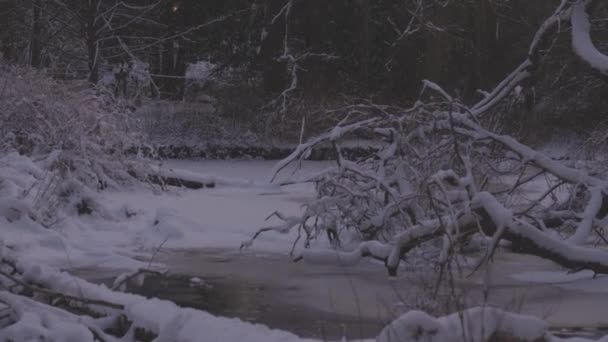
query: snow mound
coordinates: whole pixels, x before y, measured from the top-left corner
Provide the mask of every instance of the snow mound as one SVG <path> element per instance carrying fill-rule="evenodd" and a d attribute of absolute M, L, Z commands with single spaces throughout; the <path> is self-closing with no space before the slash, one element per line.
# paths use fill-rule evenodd
<path fill-rule="evenodd" d="M 546 323 L 535 317 L 510 313 L 498 309 L 487 307 L 478 307 L 439 318 L 434 318 L 423 312 L 413 311 L 406 313 L 386 327 L 377 338 L 377 342 L 398 342 L 421 341 L 448 342 L 480 342 L 487 341 L 496 336 L 508 336 L 520 341 L 538 341 L 548 336 Z"/>

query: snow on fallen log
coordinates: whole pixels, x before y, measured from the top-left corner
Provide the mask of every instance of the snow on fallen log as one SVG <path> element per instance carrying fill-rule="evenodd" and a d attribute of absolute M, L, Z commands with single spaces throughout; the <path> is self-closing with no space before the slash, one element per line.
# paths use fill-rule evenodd
<path fill-rule="evenodd" d="M 5 341 L 5 337 L 11 337 L 16 341 L 25 341 L 42 336 L 51 341 L 93 341 L 91 334 L 98 340 L 110 342 L 119 340 L 104 333 L 110 321 L 122 316 L 132 323 L 125 337 L 119 341 L 136 341 L 137 330 L 141 330 L 155 337 L 154 341 L 181 341 L 186 342 L 215 341 L 235 342 L 240 341 L 263 342 L 288 341 L 314 342 L 314 340 L 301 338 L 288 332 L 271 329 L 263 325 L 249 323 L 234 319 L 216 317 L 206 312 L 187 308 L 182 308 L 170 301 L 155 299 L 150 299 L 137 295 L 113 291 L 105 286 L 93 284 L 56 269 L 42 265 L 36 265 L 16 260 L 17 255 L 6 255 L 5 259 L 15 264 L 20 273 L 26 274 L 27 281 L 55 292 L 87 299 L 82 302 L 110 302 L 116 304 L 116 309 L 98 305 L 86 305 L 87 310 L 92 310 L 101 317 L 93 318 L 72 314 L 62 309 L 5 291 L 0 291 L 0 303 L 4 302 L 17 312 L 14 323 L 0 329 L 0 341 Z"/>
<path fill-rule="evenodd" d="M 190 188 L 190 189 L 213 188 L 217 186 L 254 187 L 271 187 L 271 184 L 263 182 L 256 182 L 251 180 L 227 178 L 223 177 L 208 175 L 175 168 L 171 168 L 153 167 L 147 176 L 148 180 L 153 183 L 158 184 Z"/>
<path fill-rule="evenodd" d="M 484 129 L 467 117 L 462 114 L 452 114 L 452 117 L 460 123 L 466 126 L 468 130 L 457 131 L 476 139 L 489 138 L 502 145 L 506 148 L 519 155 L 523 161 L 532 163 L 535 166 L 559 178 L 561 181 L 580 186 L 584 186 L 590 194 L 585 210 L 580 217 L 581 220 L 577 227 L 575 234 L 569 238 L 569 241 L 576 244 L 584 244 L 592 233 L 594 220 L 599 217 L 605 216 L 606 206 L 608 203 L 608 182 L 603 179 L 589 175 L 587 172 L 567 166 L 560 162 L 550 158 L 545 154 L 537 151 L 521 143 L 510 136 L 497 134 Z"/>
<path fill-rule="evenodd" d="M 435 318 L 421 311 L 411 311 L 398 318 L 382 330 L 376 341 L 381 342 L 399 342 L 422 341 L 447 342 L 483 342 L 492 340 L 535 341 L 549 341 L 552 337 L 545 322 L 536 317 L 506 312 L 496 308 L 488 307 L 476 307 L 442 317 Z"/>
<path fill-rule="evenodd" d="M 476 194 L 470 206 L 480 218 L 480 225 L 484 233 L 489 236 L 494 236 L 497 232 L 501 232 L 501 237 L 511 242 L 516 250 L 550 260 L 570 269 L 588 269 L 598 273 L 608 274 L 608 253 L 600 250 L 578 246 L 573 242 L 584 241 L 590 232 L 590 227 L 583 223 L 573 241 L 557 239 L 539 230 L 527 222 L 516 219 L 511 212 L 499 203 L 494 196 L 486 192 Z M 446 231 L 458 227 L 460 238 L 478 231 L 478 217 L 470 212 L 464 211 L 456 215 L 457 219 L 455 222 L 448 216 L 441 219 L 429 220 L 420 223 L 395 236 L 387 243 L 381 243 L 377 241 L 364 242 L 354 249 L 349 251 L 304 251 L 300 258 L 307 262 L 343 265 L 354 265 L 364 258 L 369 257 L 384 261 L 390 275 L 396 275 L 400 262 L 405 255 L 414 248 L 427 241 L 441 237 Z M 590 222 L 602 203 L 602 192 L 596 188 L 595 194 L 589 204 L 585 217 L 591 217 Z"/>
<path fill-rule="evenodd" d="M 396 275 L 397 270 L 401 259 L 406 254 L 414 248 L 425 242 L 442 236 L 446 231 L 456 231 L 456 226 L 462 237 L 468 233 L 476 231 L 477 227 L 474 215 L 466 213 L 456 214 L 457 218 L 454 222 L 451 217 L 447 216 L 440 219 L 430 220 L 422 222 L 418 225 L 408 229 L 394 238 L 394 245 L 386 261 L 386 266 L 390 275 Z"/>
<path fill-rule="evenodd" d="M 586 11 L 586 6 L 590 4 L 590 1 L 583 1 L 579 0 L 573 6 L 571 18 L 572 30 L 572 37 L 573 47 L 576 54 L 593 68 L 603 74 L 608 76 L 608 56 L 599 51 L 594 44 L 590 36 L 591 26 L 589 16 Z"/>
<path fill-rule="evenodd" d="M 0 301 L 7 304 L 9 308 L 13 310 L 14 314 L 15 323 L 7 326 L 0 330 L 0 341 L 32 341 L 36 340 L 53 341 L 71 341 L 86 342 L 103 341 L 110 342 L 118 340 L 109 335 L 107 335 L 99 325 L 103 319 L 96 319 L 89 317 L 82 317 L 60 309 L 46 305 L 23 296 L 19 296 L 6 291 L 0 291 Z"/>
<path fill-rule="evenodd" d="M 440 220 L 428 220 L 409 228 L 408 229 L 392 238 L 390 242 L 384 243 L 377 241 L 369 241 L 363 242 L 353 250 L 347 251 L 325 250 L 304 250 L 300 256 L 295 261 L 303 260 L 308 263 L 319 264 L 319 263 L 343 266 L 352 266 L 357 264 L 363 259 L 369 257 L 385 262 L 389 275 L 396 276 L 401 259 L 411 250 L 423 243 L 442 236 L 446 229 L 452 229 L 458 226 L 461 238 L 477 231 L 476 219 L 472 213 L 460 213 L 455 223 L 449 216 L 444 217 Z"/>
<path fill-rule="evenodd" d="M 515 219 L 505 207 L 492 195 L 486 192 L 480 192 L 474 197 L 471 204 L 472 209 L 481 217 L 481 226 L 485 234 L 492 235 L 501 227 L 505 227 L 503 238 L 511 242 L 515 248 L 519 249 L 523 253 L 535 255 L 552 261 L 562 266 L 572 269 L 588 269 L 597 273 L 608 274 L 608 252 L 596 249 L 583 247 L 576 245 L 571 242 L 557 239 L 543 232 L 525 221 Z"/>

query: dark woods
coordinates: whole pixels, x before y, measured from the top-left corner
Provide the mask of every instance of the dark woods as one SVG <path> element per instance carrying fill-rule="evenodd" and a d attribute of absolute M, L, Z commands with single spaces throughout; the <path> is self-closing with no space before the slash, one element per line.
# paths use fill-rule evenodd
<path fill-rule="evenodd" d="M 409 104 L 417 98 L 424 78 L 436 82 L 466 102 L 478 101 L 488 89 L 504 78 L 528 53 L 529 44 L 538 27 L 559 3 L 555 0 L 331 0 L 208 0 L 0 0 L 0 46 L 5 62 L 27 64 L 44 69 L 58 78 L 85 79 L 97 84 L 110 76 L 116 96 L 148 96 L 156 98 L 181 99 L 189 96 L 185 78 L 189 64 L 206 60 L 214 66 L 212 75 L 225 79 L 217 93 L 258 112 L 295 115 L 297 123 L 304 112 L 311 113 L 362 99 L 373 102 Z M 581 121 L 569 114 L 569 107 L 586 103 L 577 110 L 594 122 L 605 116 L 607 87 L 604 79 L 577 59 L 572 52 L 568 26 L 565 22 L 550 41 L 543 42 L 541 60 L 533 76 L 521 86 L 506 110 L 516 111 L 527 124 L 541 124 L 549 119 L 566 128 Z M 593 37 L 600 49 L 607 50 L 608 33 L 607 6 L 600 0 L 594 4 Z M 515 123 L 506 123 L 513 130 L 522 129 Z"/>

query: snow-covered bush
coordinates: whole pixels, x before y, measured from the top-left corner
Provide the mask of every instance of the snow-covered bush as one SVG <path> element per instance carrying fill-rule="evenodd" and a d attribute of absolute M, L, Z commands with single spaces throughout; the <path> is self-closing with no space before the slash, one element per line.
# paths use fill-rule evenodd
<path fill-rule="evenodd" d="M 75 214 L 89 214 L 96 208 L 93 192 L 107 188 L 115 188 L 134 183 L 134 175 L 141 178 L 144 173 L 143 162 L 127 157 L 128 150 L 138 144 L 136 124 L 128 110 L 112 102 L 112 97 L 79 82 L 60 82 L 32 69 L 0 64 L 0 162 L 2 186 L 7 189 L 20 189 L 18 192 L 0 194 L 0 199 L 7 202 L 7 210 L 16 215 L 14 203 L 24 201 L 25 207 L 17 210 L 20 214 L 26 214 L 42 225 L 48 227 L 57 222 L 57 218 L 63 206 Z M 6 176 L 16 172 L 24 172 L 22 176 L 28 175 L 33 179 L 25 185 L 23 178 Z"/>
<path fill-rule="evenodd" d="M 152 95 L 158 92 L 154 83 L 150 70 L 149 64 L 137 59 L 133 59 L 128 62 L 116 64 L 111 67 L 106 69 L 97 85 L 99 88 L 103 88 L 109 94 L 113 94 L 116 100 L 125 101 L 135 106 L 140 106 L 144 101 L 144 99 L 152 97 Z"/>
<path fill-rule="evenodd" d="M 131 179 L 124 161 L 125 152 L 135 144 L 137 136 L 134 129 L 136 124 L 127 109 L 116 105 L 111 98 L 83 83 L 77 82 L 66 83 L 54 80 L 42 73 L 26 68 L 4 65 L 0 65 L 0 149 L 4 152 L 16 151 L 37 160 L 43 160 L 48 171 L 57 171 L 62 178 L 69 177 L 94 188 L 104 188 L 110 186 L 117 186 L 121 182 Z"/>
<path fill-rule="evenodd" d="M 188 65 L 185 76 L 186 80 L 186 92 L 195 92 L 200 91 L 204 88 L 207 83 L 217 78 L 215 76 L 218 66 L 208 61 L 199 61 L 199 62 Z"/>

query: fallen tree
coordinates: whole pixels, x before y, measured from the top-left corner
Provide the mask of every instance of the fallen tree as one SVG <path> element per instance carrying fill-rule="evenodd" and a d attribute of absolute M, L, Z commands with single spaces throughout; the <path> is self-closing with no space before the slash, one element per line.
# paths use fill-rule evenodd
<path fill-rule="evenodd" d="M 543 42 L 565 23 L 572 22 L 573 32 L 582 30 L 588 34 L 588 18 L 585 11 L 591 1 L 562 1 L 552 15 L 542 24 L 532 42 L 526 60 L 477 103 L 468 106 L 431 81 L 425 81 L 418 101 L 410 108 L 380 105 L 369 102 L 343 108 L 345 119 L 333 129 L 302 144 L 289 156 L 276 165 L 271 180 L 289 164 L 302 162 L 313 147 L 319 144 L 332 144 L 336 154 L 335 165 L 306 179 L 292 180 L 315 182 L 318 197 L 305 205 L 304 213 L 298 217 L 278 216 L 284 220 L 283 224 L 264 228 L 242 246 L 249 246 L 260 233 L 272 231 L 283 233 L 298 230 L 303 249 L 297 252 L 295 243 L 292 255 L 296 261 L 355 263 L 363 257 L 372 257 L 384 261 L 389 273 L 395 275 L 400 264 L 414 248 L 437 249 L 440 262 L 448 261 L 476 234 L 486 238 L 487 250 L 475 268 L 487 262 L 502 239 L 508 240 L 513 249 L 551 260 L 569 269 L 590 269 L 597 273 L 608 273 L 608 253 L 584 245 L 595 239 L 606 242 L 602 229 L 608 213 L 608 182 L 592 169 L 587 170 L 571 167 L 523 144 L 513 137 L 496 133 L 484 128 L 482 123 L 492 115 L 492 110 L 538 69 Z M 341 153 L 342 142 L 354 134 L 373 136 L 380 147 L 374 155 L 363 160 L 351 161 Z M 333 247 L 330 252 L 309 249 L 312 242 L 326 235 Z M 589 63 L 597 69 L 603 59 L 594 51 L 593 58 L 586 54 Z M 582 36 L 575 32 L 572 38 L 575 50 L 580 50 Z M 556 217 L 561 218 L 549 228 L 544 222 Z M 534 192 L 532 185 L 540 186 L 543 190 Z"/>

